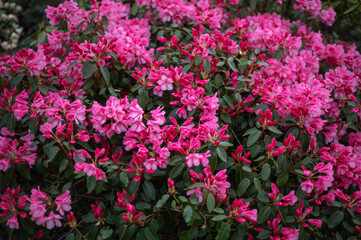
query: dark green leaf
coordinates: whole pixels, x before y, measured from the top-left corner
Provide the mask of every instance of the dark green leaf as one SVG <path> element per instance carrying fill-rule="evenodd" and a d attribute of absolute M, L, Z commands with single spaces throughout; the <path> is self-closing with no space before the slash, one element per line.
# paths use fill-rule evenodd
<path fill-rule="evenodd" d="M 247 147 L 249 147 L 253 145 L 253 144 L 257 142 L 257 141 L 260 137 L 262 134 L 262 132 L 258 130 L 256 131 L 251 133 L 247 140 Z"/>
<path fill-rule="evenodd" d="M 169 198 L 169 194 L 164 194 L 166 195 L 163 195 L 161 199 L 157 201 L 156 205 L 156 209 L 157 207 L 158 209 L 162 207 L 166 202 Z"/>
<path fill-rule="evenodd" d="M 231 228 L 229 224 L 223 222 L 220 228 L 216 237 L 216 240 L 223 240 L 228 239 L 231 231 Z"/>
<path fill-rule="evenodd" d="M 267 128 L 272 132 L 276 134 L 280 134 L 279 135 L 283 134 L 280 130 L 273 126 L 271 126 Z"/>
<path fill-rule="evenodd" d="M 49 94 L 48 93 L 48 86 L 44 85 L 39 85 L 38 87 L 41 93 L 43 93 L 45 95 Z"/>
<path fill-rule="evenodd" d="M 301 140 L 302 151 L 305 152 L 308 150 L 309 146 L 310 139 L 310 135 L 305 133 L 301 133 L 300 142 Z"/>
<path fill-rule="evenodd" d="M 155 188 L 151 182 L 150 181 L 146 181 L 143 185 L 143 191 L 145 192 L 146 196 L 150 198 L 151 200 L 155 200 L 156 196 L 156 192 Z"/>
<path fill-rule="evenodd" d="M 207 199 L 207 206 L 208 212 L 210 212 L 214 209 L 215 205 L 215 199 L 213 195 L 214 194 L 208 194 Z"/>
<path fill-rule="evenodd" d="M 203 61 L 203 67 L 204 71 L 208 74 L 210 72 L 211 68 L 211 64 L 209 60 L 205 58 Z"/>
<path fill-rule="evenodd" d="M 271 213 L 271 208 L 269 206 L 265 206 L 259 211 L 258 216 L 257 223 L 260 224 L 261 224 L 267 221 Z"/>
<path fill-rule="evenodd" d="M 9 90 L 11 90 L 18 85 L 21 80 L 23 79 L 24 75 L 25 74 L 21 73 L 19 74 L 15 77 L 9 81 Z"/>
<path fill-rule="evenodd" d="M 117 231 L 118 237 L 119 240 L 122 240 L 124 236 L 127 229 L 127 225 L 123 224 L 125 225 L 120 225 L 122 226 L 118 227 Z"/>
<path fill-rule="evenodd" d="M 334 228 L 335 227 L 342 222 L 344 215 L 344 214 L 341 210 L 337 210 L 339 211 L 334 212 L 330 217 L 327 223 L 328 223 L 328 227 L 330 228 Z"/>
<path fill-rule="evenodd" d="M 104 66 L 100 68 L 101 72 L 101 73 L 105 81 L 107 86 L 109 85 L 110 81 L 110 74 L 106 66 Z"/>
<path fill-rule="evenodd" d="M 261 240 L 265 239 L 269 239 L 270 235 L 271 235 L 271 231 L 267 230 L 265 230 L 260 232 L 259 232 L 257 236 L 257 238 Z"/>
<path fill-rule="evenodd" d="M 94 176 L 91 176 L 87 178 L 87 185 L 88 193 L 91 193 L 94 189 L 96 185 L 96 181 L 97 182 Z"/>
<path fill-rule="evenodd" d="M 216 152 L 218 156 L 222 161 L 227 162 L 227 154 L 223 148 L 219 147 L 217 147 Z"/>
<path fill-rule="evenodd" d="M 139 104 L 142 108 L 146 108 L 146 107 L 148 104 L 149 100 L 149 96 L 147 91 L 145 90 L 141 92 L 138 99 L 139 103 Z"/>
<path fill-rule="evenodd" d="M 223 215 L 218 215 L 212 218 L 213 221 L 221 221 L 227 218 L 227 216 L 222 214 Z"/>
<path fill-rule="evenodd" d="M 88 62 L 85 62 L 82 68 L 82 74 L 85 79 L 87 79 L 91 77 L 95 71 L 96 69 L 96 65 L 92 63 Z"/>
<path fill-rule="evenodd" d="M 173 179 L 177 177 L 182 171 L 184 168 L 184 163 L 181 163 L 177 165 L 170 171 L 169 176 L 169 178 Z"/>
<path fill-rule="evenodd" d="M 287 183 L 287 182 L 289 178 L 289 174 L 286 172 L 283 173 L 277 177 L 276 184 L 278 186 L 282 186 Z"/>
<path fill-rule="evenodd" d="M 193 211 L 192 207 L 190 206 L 186 206 L 184 210 L 183 215 L 184 218 L 187 223 L 192 219 Z"/>
<path fill-rule="evenodd" d="M 270 175 L 271 171 L 270 165 L 267 163 L 262 166 L 261 175 L 262 180 L 264 181 L 268 179 Z"/>
<path fill-rule="evenodd" d="M 251 0 L 250 3 L 250 8 L 253 10 L 255 10 L 257 6 L 257 0 Z"/>
<path fill-rule="evenodd" d="M 65 239 L 66 240 L 74 240 L 75 238 L 74 234 L 72 233 L 68 235 L 67 236 Z"/>
<path fill-rule="evenodd" d="M 228 106 L 232 109 L 234 109 L 234 106 L 232 98 L 227 95 L 226 94 L 223 98 L 226 102 Z"/>
<path fill-rule="evenodd" d="M 18 164 L 17 167 L 20 173 L 25 179 L 30 180 L 31 178 L 30 170 L 28 166 L 24 164 Z"/>
<path fill-rule="evenodd" d="M 48 160 L 49 162 L 53 160 L 58 151 L 58 147 L 51 145 L 46 145 L 43 147 L 44 151 L 49 158 Z"/>
<path fill-rule="evenodd" d="M 281 57 L 283 52 L 282 51 L 278 49 L 279 50 L 276 50 L 273 54 L 273 58 L 279 60 Z"/>
<path fill-rule="evenodd" d="M 129 180 L 127 175 L 126 172 L 122 172 L 119 176 L 121 182 L 124 187 L 127 187 L 129 183 Z"/>
<path fill-rule="evenodd" d="M 247 190 L 250 185 L 250 180 L 247 178 L 246 178 L 242 179 L 242 180 L 238 186 L 237 190 L 237 194 L 239 197 L 243 195 Z"/>

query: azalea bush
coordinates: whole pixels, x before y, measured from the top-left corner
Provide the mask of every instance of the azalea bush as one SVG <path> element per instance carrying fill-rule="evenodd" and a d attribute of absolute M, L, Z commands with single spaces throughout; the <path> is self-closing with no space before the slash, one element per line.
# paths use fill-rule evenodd
<path fill-rule="evenodd" d="M 273 8 L 272 13 L 257 13 L 263 9 L 256 1 L 224 1 L 140 0 L 119 2 L 108 0 L 77 3 L 71 0 L 45 10 L 50 26 L 46 27 L 46 38 L 33 49 L 23 49 L 12 55 L 2 54 L 0 64 L 1 87 L 0 100 L 0 227 L 1 235 L 11 239 L 309 239 L 357 239 L 361 237 L 361 132 L 360 128 L 361 98 L 359 91 L 361 73 L 361 56 L 354 46 L 333 38 L 327 38 L 313 26 L 331 27 L 337 15 L 328 2 L 301 0 L 293 1 L 293 21 L 282 18 L 283 1 L 266 1 Z"/>

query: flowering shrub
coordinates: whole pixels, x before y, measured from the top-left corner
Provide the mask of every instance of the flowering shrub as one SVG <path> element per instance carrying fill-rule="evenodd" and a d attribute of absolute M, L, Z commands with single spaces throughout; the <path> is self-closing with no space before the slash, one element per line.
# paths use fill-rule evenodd
<path fill-rule="evenodd" d="M 47 34 L 47 42 L 36 45 L 38 50 L 24 49 L 13 55 L 1 55 L 0 131 L 1 231 L 11 239 L 172 239 L 308 239 L 312 237 L 330 239 L 356 239 L 361 237 L 361 132 L 360 128 L 361 106 L 360 86 L 361 56 L 355 46 L 328 39 L 308 26 L 309 21 L 289 21 L 274 13 L 256 14 L 256 1 L 250 1 L 250 7 L 236 0 L 226 1 L 138 0 L 132 3 L 92 0 L 84 10 L 71 0 L 45 10 L 53 30 Z M 321 1 L 297 1 L 293 7 L 300 14 L 319 24 L 332 25 L 335 15 L 332 9 L 323 7 Z M 278 8 L 284 1 L 273 1 L 273 5 Z"/>

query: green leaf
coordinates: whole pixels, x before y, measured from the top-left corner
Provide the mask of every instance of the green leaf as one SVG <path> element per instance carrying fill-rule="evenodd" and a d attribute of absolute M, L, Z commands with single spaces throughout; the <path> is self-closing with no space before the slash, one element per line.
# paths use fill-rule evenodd
<path fill-rule="evenodd" d="M 251 133 L 247 140 L 247 147 L 249 147 L 253 145 L 253 144 L 257 142 L 257 141 L 260 137 L 262 134 L 262 132 L 258 130 L 256 131 Z"/>
<path fill-rule="evenodd" d="M 91 77 L 95 71 L 96 69 L 96 65 L 92 63 L 88 62 L 85 62 L 83 66 L 82 67 L 82 74 L 85 79 L 87 79 Z"/>
<path fill-rule="evenodd" d="M 269 206 L 265 206 L 259 211 L 258 216 L 257 223 L 260 224 L 262 224 L 267 221 L 271 213 L 271 208 Z"/>
<path fill-rule="evenodd" d="M 285 138 L 286 136 L 286 138 L 290 135 L 288 134 L 292 134 L 295 138 L 297 138 L 299 134 L 299 130 L 295 127 L 294 127 L 290 129 L 286 132 Z"/>
<path fill-rule="evenodd" d="M 327 223 L 329 228 L 333 228 L 335 227 L 342 222 L 344 215 L 344 214 L 341 210 L 337 210 L 339 211 L 334 212 L 330 217 Z"/>
<path fill-rule="evenodd" d="M 278 186 L 282 186 L 286 184 L 289 178 L 289 174 L 286 172 L 283 173 L 277 177 L 276 184 Z"/>
<path fill-rule="evenodd" d="M 257 6 L 257 0 L 251 0 L 250 3 L 250 8 L 253 10 L 255 10 Z"/>
<path fill-rule="evenodd" d="M 273 126 L 269 126 L 271 127 L 268 127 L 268 131 L 269 130 L 274 133 L 277 134 L 281 135 L 282 134 L 283 134 L 280 130 Z"/>
<path fill-rule="evenodd" d="M 60 165 L 59 169 L 59 173 L 63 172 L 66 168 L 67 167 L 69 162 L 68 163 L 68 159 L 62 159 Z"/>
<path fill-rule="evenodd" d="M 211 70 L 211 64 L 209 60 L 205 58 L 203 61 L 203 67 L 204 71 L 208 74 Z"/>
<path fill-rule="evenodd" d="M 174 167 L 170 172 L 169 174 L 169 178 L 173 179 L 177 177 L 182 171 L 184 168 L 184 163 L 180 163 Z"/>
<path fill-rule="evenodd" d="M 157 235 L 150 231 L 148 227 L 144 229 L 144 234 L 147 240 L 155 240 L 159 239 Z"/>
<path fill-rule="evenodd" d="M 87 178 L 87 185 L 88 193 L 91 193 L 94 189 L 96 185 L 96 181 L 97 182 L 94 176 L 91 176 Z"/>
<path fill-rule="evenodd" d="M 231 124 L 232 122 L 232 118 L 228 115 L 230 114 L 224 113 L 221 114 L 221 119 L 226 123 Z"/>
<path fill-rule="evenodd" d="M 102 239 L 106 239 L 110 237 L 112 235 L 113 231 L 114 230 L 110 229 L 102 228 L 100 231 L 100 232 Z"/>
<path fill-rule="evenodd" d="M 215 199 L 213 195 L 214 194 L 208 194 L 207 199 L 207 206 L 208 212 L 210 212 L 214 209 L 215 205 Z"/>
<path fill-rule="evenodd" d="M 44 151 L 49 158 L 48 160 L 49 162 L 53 160 L 55 156 L 58 152 L 58 147 L 51 145 L 46 145 L 43 147 Z"/>
<path fill-rule="evenodd" d="M 302 132 L 300 138 L 302 149 L 302 151 L 305 152 L 308 150 L 309 146 L 310 138 L 309 134 L 303 133 Z"/>
<path fill-rule="evenodd" d="M 216 240 L 223 240 L 228 239 L 231 231 L 231 228 L 229 224 L 223 222 L 220 228 L 216 237 Z"/>
<path fill-rule="evenodd" d="M 134 2 L 134 5 L 133 3 L 131 11 L 132 15 L 136 15 L 139 9 L 139 8 L 136 2 Z"/>
<path fill-rule="evenodd" d="M 155 200 L 156 196 L 156 192 L 155 188 L 151 182 L 150 181 L 146 181 L 143 185 L 143 191 L 145 192 L 146 196 L 150 198 L 151 200 Z"/>
<path fill-rule="evenodd" d="M 28 166 L 24 164 L 18 164 L 17 167 L 20 173 L 25 179 L 30 180 L 31 178 L 30 170 Z"/>
<path fill-rule="evenodd" d="M 11 90 L 18 85 L 21 80 L 23 79 L 24 75 L 25 74 L 21 73 L 19 74 L 15 77 L 9 81 L 9 90 Z"/>
<path fill-rule="evenodd" d="M 229 107 L 230 107 L 233 111 L 234 107 L 233 101 L 231 97 L 227 95 L 226 94 L 223 98 L 226 102 Z"/>
<path fill-rule="evenodd" d="M 126 172 L 122 172 L 119 176 L 121 182 L 124 187 L 127 187 L 129 183 L 129 180 Z"/>
<path fill-rule="evenodd" d="M 356 4 L 354 5 L 348 9 L 343 13 L 345 15 L 350 13 L 356 9 L 359 5 L 360 4 Z"/>
<path fill-rule="evenodd" d="M 280 49 L 276 50 L 273 54 L 273 58 L 279 60 L 281 57 L 283 52 L 281 51 L 283 50 L 278 50 Z"/>
<path fill-rule="evenodd" d="M 190 206 L 186 206 L 183 212 L 183 216 L 185 220 L 187 223 L 192 219 L 193 211 L 192 207 Z"/>
<path fill-rule="evenodd" d="M 138 229 L 134 224 L 132 225 L 130 225 L 127 229 L 125 234 L 124 235 L 123 239 L 127 240 L 134 239 L 133 235 Z"/>
<path fill-rule="evenodd" d="M 197 182 L 193 184 L 189 187 L 186 189 L 192 189 L 200 187 L 204 187 L 204 184 L 199 182 Z"/>
<path fill-rule="evenodd" d="M 106 66 L 104 66 L 100 68 L 101 72 L 101 73 L 105 81 L 107 86 L 109 85 L 110 81 L 110 74 Z"/>
<path fill-rule="evenodd" d="M 122 240 L 125 234 L 127 227 L 128 226 L 124 224 L 117 228 L 118 239 L 121 240 Z"/>
<path fill-rule="evenodd" d="M 36 76 L 30 76 L 29 72 L 27 75 L 27 77 L 29 81 L 30 87 L 33 92 L 37 92 L 36 91 L 38 87 L 38 82 Z"/>
<path fill-rule="evenodd" d="M 246 178 L 242 179 L 242 180 L 238 186 L 237 190 L 237 194 L 239 197 L 243 195 L 247 190 L 250 185 L 251 184 L 249 179 L 247 178 Z"/>
<path fill-rule="evenodd" d="M 227 218 L 227 216 L 222 214 L 223 215 L 218 215 L 212 218 L 213 221 L 221 221 Z"/>
<path fill-rule="evenodd" d="M 71 62 L 65 72 L 67 72 L 71 69 L 70 68 L 78 64 L 80 62 L 74 61 L 72 62 Z"/>
<path fill-rule="evenodd" d="M 269 238 L 271 235 L 271 231 L 269 230 L 265 230 L 260 232 L 259 232 L 257 236 L 257 238 L 261 240 L 265 239 L 269 239 Z"/>
<path fill-rule="evenodd" d="M 235 65 L 233 61 L 229 61 L 229 59 L 227 62 L 230 67 L 233 71 L 237 72 L 236 66 Z"/>
<path fill-rule="evenodd" d="M 262 180 L 264 181 L 268 179 L 270 175 L 271 171 L 270 165 L 267 163 L 262 166 L 261 175 Z"/>
<path fill-rule="evenodd" d="M 65 239 L 66 240 L 74 240 L 75 239 L 75 235 L 72 233 L 68 235 L 67 236 Z"/>
<path fill-rule="evenodd" d="M 223 148 L 219 147 L 217 147 L 216 152 L 218 156 L 223 162 L 227 162 L 227 154 Z"/>
<path fill-rule="evenodd" d="M 161 199 L 157 201 L 156 206 L 157 209 L 161 208 L 166 202 L 169 198 L 169 194 L 164 194 L 166 195 L 163 195 Z"/>
<path fill-rule="evenodd" d="M 89 79 L 89 81 L 88 79 L 82 87 L 83 90 L 86 91 L 87 91 L 92 88 L 92 87 L 94 83 L 94 79 Z"/>
<path fill-rule="evenodd" d="M 45 95 L 49 94 L 48 93 L 48 86 L 44 85 L 39 85 L 38 87 L 41 93 L 43 93 Z"/>
<path fill-rule="evenodd" d="M 148 106 L 149 98 L 148 91 L 145 90 L 143 91 L 139 94 L 139 99 L 138 97 L 139 104 L 142 108 L 146 108 L 147 104 Z"/>

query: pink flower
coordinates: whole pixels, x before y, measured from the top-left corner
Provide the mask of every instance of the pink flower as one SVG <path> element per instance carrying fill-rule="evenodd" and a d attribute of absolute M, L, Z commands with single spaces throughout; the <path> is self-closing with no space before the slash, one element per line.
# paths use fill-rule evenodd
<path fill-rule="evenodd" d="M 246 218 L 254 222 L 257 222 L 257 209 L 252 209 L 254 210 L 244 211 L 243 210 L 242 215 Z"/>
<path fill-rule="evenodd" d="M 70 191 L 68 190 L 61 195 L 56 198 L 57 211 L 59 212 L 61 216 L 64 216 L 64 212 L 67 212 L 71 210 L 71 205 L 70 207 L 71 201 Z"/>
<path fill-rule="evenodd" d="M 319 228 L 321 228 L 322 224 L 322 220 L 318 219 L 308 219 L 308 222 L 313 225 Z"/>
<path fill-rule="evenodd" d="M 103 171 L 96 167 L 94 163 L 89 164 L 87 163 L 76 163 L 74 166 L 75 171 L 78 172 L 85 172 L 87 176 L 95 176 L 96 180 L 101 180 L 105 178 L 105 174 Z"/>
<path fill-rule="evenodd" d="M 44 219 L 44 223 L 47 229 L 52 229 L 55 227 L 53 226 L 61 227 L 62 225 L 60 219 L 62 219 L 62 217 L 60 215 L 56 214 L 55 215 L 53 211 L 51 211 L 49 215 L 49 216 Z"/>
<path fill-rule="evenodd" d="M 200 164 L 200 162 L 203 166 L 207 166 L 209 161 L 208 162 L 208 157 L 210 157 L 211 156 L 209 150 L 205 153 L 201 153 L 203 154 L 197 153 L 190 153 L 186 158 L 186 163 L 188 167 L 197 166 L 201 165 Z"/>
<path fill-rule="evenodd" d="M 284 240 L 298 240 L 299 234 L 299 229 L 295 230 L 294 230 L 290 228 L 285 227 L 281 229 L 281 233 L 285 236 L 281 238 Z"/>
<path fill-rule="evenodd" d="M 10 159 L 4 159 L 0 160 L 0 170 L 5 172 L 9 167 Z"/>
<path fill-rule="evenodd" d="M 295 191 L 293 189 L 289 194 L 283 197 L 282 200 L 288 203 L 288 205 L 292 205 L 291 206 L 295 205 L 295 203 L 296 203 L 298 199 L 297 200 L 297 196 L 294 195 Z"/>
<path fill-rule="evenodd" d="M 11 229 L 19 229 L 19 224 L 16 213 L 15 215 L 14 215 L 7 221 L 6 225 Z"/>
<path fill-rule="evenodd" d="M 312 180 L 307 179 L 309 180 L 307 180 L 301 184 L 301 189 L 306 192 L 309 193 L 311 193 L 314 187 L 314 184 L 310 181 Z"/>
<path fill-rule="evenodd" d="M 333 26 L 332 25 L 335 21 L 335 19 L 336 13 L 332 7 L 331 7 L 326 10 L 322 10 L 320 13 L 320 18 L 321 22 L 322 22 L 329 26 Z"/>
<path fill-rule="evenodd" d="M 195 194 L 196 196 L 196 198 L 198 202 L 202 202 L 203 198 L 203 194 L 200 188 L 199 187 L 197 188 L 188 190 L 186 194 L 188 196 Z"/>

